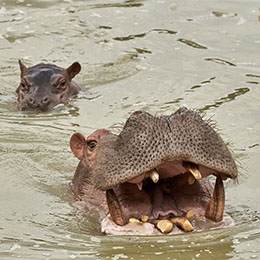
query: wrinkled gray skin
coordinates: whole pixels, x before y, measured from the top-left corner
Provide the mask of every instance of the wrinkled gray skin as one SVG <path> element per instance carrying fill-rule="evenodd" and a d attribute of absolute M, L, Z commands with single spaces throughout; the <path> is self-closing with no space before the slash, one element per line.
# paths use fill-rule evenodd
<path fill-rule="evenodd" d="M 213 189 L 207 177 L 212 174 L 218 175 L 220 173 L 229 178 L 235 179 L 238 173 L 236 165 L 229 150 L 219 135 L 195 112 L 182 107 L 170 116 L 155 117 L 144 111 L 137 111 L 130 116 L 119 135 L 115 135 L 105 129 L 97 130 L 86 139 L 79 132 L 73 135 L 70 142 L 73 153 L 80 161 L 72 181 L 73 185 L 74 199 L 92 203 L 101 211 L 107 211 L 104 190 L 113 189 L 126 220 L 133 218 L 139 219 L 145 215 L 149 216 L 149 221 L 177 216 L 184 216 L 189 210 L 193 211 L 196 217 L 205 217 L 206 209 L 212 196 Z M 102 231 L 109 234 L 144 234 L 157 234 L 150 222 L 142 226 L 142 230 L 134 231 L 136 227 L 119 226 L 106 217 L 101 223 Z M 195 181 L 192 185 L 188 183 L 189 174 L 183 166 L 183 162 L 189 162 L 197 165 L 203 178 Z M 149 174 L 152 169 L 157 169 L 161 180 L 156 184 L 151 181 Z M 219 226 L 229 225 L 233 220 L 225 214 Z M 144 185 L 142 191 L 138 190 L 137 184 L 142 181 Z M 214 226 L 213 221 L 208 228 Z"/>
<path fill-rule="evenodd" d="M 237 167 L 229 150 L 219 135 L 215 132 L 211 126 L 207 123 L 195 112 L 182 107 L 170 116 L 155 117 L 144 111 L 138 111 L 132 114 L 126 123 L 121 133 L 117 136 L 112 134 L 104 137 L 100 142 L 97 149 L 95 163 L 93 166 L 93 184 L 97 189 L 106 190 L 117 184 L 126 182 L 138 176 L 143 173 L 153 169 L 166 162 L 181 161 L 188 161 L 199 165 L 205 176 L 209 174 L 218 172 L 226 174 L 230 178 L 237 178 Z"/>
<path fill-rule="evenodd" d="M 72 79 L 80 72 L 81 68 L 80 64 L 78 62 L 74 62 L 71 66 L 66 69 L 57 66 L 52 64 L 44 64 L 42 63 L 31 67 L 27 67 L 19 60 L 20 69 L 21 73 L 21 80 L 20 84 L 16 90 L 16 92 L 18 95 L 18 104 L 19 110 L 36 110 L 45 111 L 61 103 L 66 103 L 70 97 L 74 96 L 79 92 L 80 88 Z"/>

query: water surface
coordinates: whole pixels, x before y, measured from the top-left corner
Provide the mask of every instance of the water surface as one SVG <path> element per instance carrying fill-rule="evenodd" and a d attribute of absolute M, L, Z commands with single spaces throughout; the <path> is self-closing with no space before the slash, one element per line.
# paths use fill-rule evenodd
<path fill-rule="evenodd" d="M 112 1 L 31 0 L 2 1 L 0 7 L 0 76 L 1 80 L 0 95 L 0 174 L 1 178 L 0 201 L 0 259 L 180 259 L 260 259 L 260 206 L 259 202 L 260 192 L 259 158 L 260 154 L 260 128 L 259 117 L 260 105 L 260 21 L 259 2 L 255 0 L 242 1 L 164 0 L 153 1 L 123 0 Z M 128 116 L 135 110 L 143 109 L 155 115 L 170 114 L 182 106 L 186 106 L 196 110 L 215 121 L 224 140 L 229 143 L 239 166 L 239 183 L 226 181 L 226 211 L 235 219 L 235 226 L 227 229 L 175 236 L 149 237 L 108 237 L 100 233 L 98 215 L 94 210 L 88 211 L 73 206 L 69 183 L 78 162 L 69 150 L 69 137 L 77 130 L 86 136 L 98 128 L 107 128 L 118 133 Z M 61 105 L 45 113 L 19 112 L 16 105 L 15 90 L 19 83 L 19 58 L 28 66 L 43 62 L 54 63 L 65 68 L 75 61 L 81 62 L 82 70 L 77 79 L 83 90 L 78 97 L 66 105 Z"/>

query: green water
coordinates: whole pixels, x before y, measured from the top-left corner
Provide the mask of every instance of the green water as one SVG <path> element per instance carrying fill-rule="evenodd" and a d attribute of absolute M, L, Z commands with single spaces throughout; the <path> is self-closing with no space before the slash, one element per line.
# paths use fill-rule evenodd
<path fill-rule="evenodd" d="M 243 1 L 163 0 L 129 1 L 91 0 L 87 1 L 57 0 L 10 0 L 0 2 L 0 127 L 0 259 L 50 259 L 217 259 L 260 259 L 260 222 L 259 218 L 260 178 L 259 170 L 260 142 L 260 23 L 259 0 Z M 69 150 L 69 137 L 77 130 L 86 136 L 98 128 L 107 128 L 118 134 L 126 119 L 134 110 L 143 109 L 155 115 L 170 114 L 183 105 L 199 111 L 215 121 L 224 140 L 229 143 L 239 166 L 239 184 L 226 180 L 226 210 L 235 220 L 235 226 L 227 229 L 175 236 L 145 237 L 109 237 L 101 234 L 97 212 L 85 211 L 72 205 L 72 196 L 68 185 L 78 162 Z M 28 66 L 47 61 L 67 68 L 73 61 L 80 61 L 83 70 L 76 78 L 83 90 L 78 97 L 65 106 L 61 105 L 46 113 L 22 112 L 17 110 L 15 90 L 19 83 L 19 58 Z"/>

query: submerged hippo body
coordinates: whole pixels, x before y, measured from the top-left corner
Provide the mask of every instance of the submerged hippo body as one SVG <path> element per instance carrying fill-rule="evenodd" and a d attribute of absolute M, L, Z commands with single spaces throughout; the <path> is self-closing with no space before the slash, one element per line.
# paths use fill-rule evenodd
<path fill-rule="evenodd" d="M 232 219 L 224 213 L 225 195 L 223 181 L 227 178 L 235 179 L 237 175 L 237 168 L 230 152 L 221 138 L 196 112 L 183 108 L 181 108 L 169 116 L 155 117 L 143 111 L 137 111 L 130 116 L 119 135 L 115 135 L 106 130 L 97 130 L 86 139 L 79 133 L 74 134 L 71 139 L 71 148 L 74 154 L 79 158 L 80 162 L 73 179 L 73 188 L 75 199 L 88 201 L 92 198 L 92 202 L 105 210 L 104 204 L 107 204 L 109 215 L 101 221 L 101 228 L 104 233 L 111 234 L 129 234 L 152 235 L 160 233 L 175 233 L 179 228 L 185 231 L 200 230 L 207 228 L 226 226 L 232 223 Z M 216 182 L 214 190 L 209 181 L 209 177 L 212 174 L 216 176 Z"/>
<path fill-rule="evenodd" d="M 36 110 L 45 111 L 61 103 L 66 103 L 70 97 L 75 96 L 79 92 L 80 88 L 72 79 L 80 72 L 81 68 L 80 64 L 78 62 L 74 62 L 71 66 L 66 69 L 57 66 L 52 64 L 44 64 L 42 63 L 31 67 L 27 67 L 19 60 L 20 69 L 21 73 L 21 80 L 20 84 L 16 90 L 16 92 L 18 95 L 18 106 L 20 110 L 25 110 L 29 109 Z"/>

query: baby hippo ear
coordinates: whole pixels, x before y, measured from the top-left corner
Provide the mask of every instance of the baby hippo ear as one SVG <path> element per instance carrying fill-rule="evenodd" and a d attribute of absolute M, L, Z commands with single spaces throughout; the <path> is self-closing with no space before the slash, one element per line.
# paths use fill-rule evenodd
<path fill-rule="evenodd" d="M 27 67 L 23 64 L 21 60 L 18 60 L 19 66 L 20 66 L 21 78 L 24 76 L 27 70 Z"/>
<path fill-rule="evenodd" d="M 76 157 L 80 160 L 82 159 L 84 152 L 85 141 L 85 137 L 80 133 L 79 132 L 74 134 L 73 134 L 70 140 L 70 144 L 71 150 Z"/>
<path fill-rule="evenodd" d="M 73 64 L 69 66 L 66 70 L 67 74 L 68 75 L 70 80 L 76 76 L 80 71 L 81 70 L 81 66 L 80 63 L 76 62 L 73 63 Z"/>

